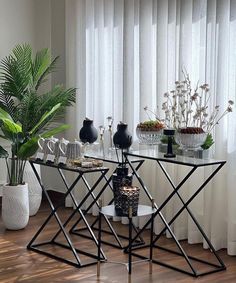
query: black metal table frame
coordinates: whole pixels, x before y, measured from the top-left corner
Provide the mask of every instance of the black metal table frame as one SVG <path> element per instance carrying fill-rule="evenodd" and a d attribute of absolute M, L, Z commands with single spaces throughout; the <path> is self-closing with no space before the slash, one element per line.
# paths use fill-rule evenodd
<path fill-rule="evenodd" d="M 109 169 L 104 167 L 88 168 L 90 169 L 80 168 L 74 168 L 65 166 L 61 166 L 55 165 L 51 163 L 46 163 L 39 161 L 33 160 L 29 160 L 30 163 L 38 181 L 47 200 L 49 204 L 51 211 L 49 215 L 33 237 L 27 246 L 27 249 L 32 250 L 39 253 L 50 257 L 54 259 L 58 260 L 76 267 L 83 267 L 91 265 L 96 264 L 98 259 L 97 255 L 75 248 L 71 238 L 65 228 L 77 212 L 83 220 L 85 224 L 86 228 L 90 234 L 90 238 L 95 244 L 98 248 L 98 241 L 95 235 L 86 218 L 84 213 L 81 208 L 87 199 L 93 192 L 98 185 L 107 173 Z M 55 207 L 48 194 L 34 165 L 37 164 L 52 167 L 58 170 L 67 191 L 66 191 L 64 195 L 63 202 L 59 204 Z M 96 173 L 94 172 L 100 172 L 101 174 L 96 180 L 93 185 L 88 192 L 80 202 L 79 205 L 77 202 L 72 192 L 74 188 L 81 178 L 86 181 L 84 174 Z M 38 243 L 34 243 L 43 230 L 47 225 L 53 216 L 54 216 L 59 226 L 58 231 L 54 235 L 51 240 L 44 242 Z M 63 223 L 58 214 L 57 211 L 60 207 L 64 205 L 64 199 L 68 196 L 70 196 L 75 206 L 75 208 L 71 214 L 64 223 Z M 76 261 L 73 261 L 45 250 L 39 248 L 46 245 L 52 245 L 61 247 L 71 251 Z M 78 175 L 70 186 L 69 186 L 63 173 L 63 170 L 78 173 Z M 82 263 L 78 254 L 78 253 L 82 254 L 88 257 L 95 259 L 95 261 L 87 263 Z M 68 245 L 56 241 L 57 238 L 62 232 L 64 236 Z M 103 251 L 101 251 L 102 256 L 105 261 L 106 257 Z M 101 189 L 101 193 L 105 190 L 106 186 L 105 184 Z M 93 204 L 97 201 L 94 199 Z"/>
<path fill-rule="evenodd" d="M 117 244 L 103 240 L 102 241 L 103 244 L 106 244 L 116 248 L 123 249 L 127 247 L 127 245 L 124 246 L 121 241 L 120 238 L 122 239 L 129 240 L 129 237 L 121 234 L 117 233 L 106 216 L 107 215 L 103 215 L 104 218 L 110 230 L 111 231 L 103 229 L 101 231 L 104 233 L 109 234 L 114 236 L 117 243 Z M 87 214 L 88 212 L 92 207 L 94 203 L 96 203 L 97 207 L 99 208 L 98 200 L 106 187 L 108 186 L 112 191 L 113 193 L 113 189 L 111 183 L 112 179 L 112 175 L 116 172 L 116 168 L 108 179 L 106 175 L 102 175 L 105 181 L 105 186 L 103 190 L 98 193 L 96 197 L 95 197 L 93 193 L 91 195 L 93 199 L 95 202 L 94 202 L 89 205 L 84 212 L 84 214 Z M 84 230 L 86 230 L 86 226 L 85 228 L 76 228 L 76 227 L 79 223 L 81 220 L 81 218 L 79 218 L 70 229 L 70 233 L 73 234 L 83 237 L 87 238 L 91 238 L 92 237 L 81 232 Z M 121 165 L 121 163 L 117 161 L 101 157 L 91 156 L 85 156 L 89 158 L 100 159 L 101 159 L 105 162 L 112 163 L 117 165 Z M 131 245 L 134 246 L 140 246 L 145 244 L 145 243 L 141 235 L 139 235 L 135 240 L 135 242 Z M 144 161 L 145 160 L 135 160 L 130 162 L 133 163 L 131 164 L 138 163 L 135 167 L 135 171 L 138 171 L 139 169 L 142 165 Z M 99 227 L 94 226 L 99 223 L 99 218 L 98 216 L 90 226 L 92 229 L 98 231 Z M 132 222 L 132 229 L 133 227 L 135 233 L 138 234 L 138 230 L 134 224 Z M 88 189 L 89 191 L 89 186 L 87 182 L 83 179 L 85 185 Z M 110 205 L 114 202 L 114 198 L 107 204 Z M 132 168 L 132 175 L 134 175 L 134 172 Z"/>
<path fill-rule="evenodd" d="M 184 257 L 191 270 L 191 272 L 155 259 L 151 260 L 155 263 L 192 276 L 196 277 L 213 273 L 221 271 L 226 269 L 226 267 L 222 260 L 219 256 L 205 233 L 188 206 L 210 181 L 224 165 L 227 161 L 213 161 L 206 164 L 195 164 L 186 162 L 182 162 L 178 161 L 173 158 L 169 159 L 165 158 L 160 158 L 136 154 L 134 153 L 124 153 L 125 158 L 132 170 L 137 179 L 150 201 L 153 199 L 142 179 L 134 168 L 129 160 L 129 156 L 134 156 L 140 158 L 152 160 L 156 161 L 159 166 L 173 189 L 173 191 L 169 195 L 162 203 L 159 207 L 155 203 L 155 207 L 157 210 L 154 217 L 159 216 L 165 226 L 161 232 L 153 239 L 153 246 L 162 250 Z M 211 263 L 201 259 L 188 255 L 183 248 L 173 232 L 170 226 L 178 217 L 185 209 L 188 214 L 196 225 L 199 231 L 207 243 L 209 247 L 211 252 L 213 253 L 219 264 Z M 216 166 L 211 173 L 196 190 L 194 194 L 191 195 L 187 201 L 184 201 L 179 192 L 180 189 L 199 167 Z M 167 171 L 163 166 L 162 162 L 182 165 L 192 167 L 192 168 L 179 183 L 176 187 Z M 169 202 L 176 194 L 183 205 L 175 214 L 169 221 L 166 220 L 161 211 Z M 180 252 L 166 248 L 156 244 L 156 242 L 160 239 L 161 235 L 167 230 L 169 232 L 180 251 Z M 198 272 L 194 267 L 191 260 L 197 261 L 206 265 L 210 266 L 215 269 L 204 272 Z M 132 240 L 133 241 L 145 230 L 150 223 L 150 219 Z M 135 255 L 141 258 L 146 258 L 136 253 Z M 131 248 L 133 249 L 145 248 L 144 246 L 140 247 Z M 126 253 L 129 247 L 127 246 Z"/>
<path fill-rule="evenodd" d="M 102 227 L 102 220 L 101 222 L 102 215 L 116 216 L 114 205 L 109 205 L 105 207 L 104 208 L 101 204 L 99 212 L 98 231 L 98 253 L 97 274 L 98 278 L 100 275 L 100 263 L 103 262 L 115 264 L 121 264 L 127 266 L 128 273 L 129 277 L 128 278 L 128 282 L 131 282 L 132 264 L 135 263 L 139 263 L 144 261 L 148 261 L 149 263 L 149 272 L 151 275 L 152 271 L 152 265 L 153 249 L 153 245 L 150 244 L 153 242 L 153 230 L 154 224 L 153 226 L 154 218 L 154 212 L 157 210 L 153 207 L 150 207 L 150 211 L 146 212 L 145 211 L 148 207 L 143 205 L 139 205 L 139 210 L 138 208 L 137 216 L 151 215 L 150 239 L 150 241 L 149 247 L 150 247 L 149 253 L 149 257 L 148 259 L 144 259 L 133 262 L 132 259 L 132 227 L 133 223 L 132 222 L 132 218 L 134 217 L 132 213 L 132 207 L 129 207 L 128 215 L 125 216 L 128 217 L 128 234 L 129 232 L 128 238 L 129 242 L 128 247 L 128 263 L 114 261 L 102 260 L 100 254 L 101 256 L 101 245 L 102 241 L 101 237 Z M 140 213 L 139 215 L 139 211 L 140 209 Z"/>

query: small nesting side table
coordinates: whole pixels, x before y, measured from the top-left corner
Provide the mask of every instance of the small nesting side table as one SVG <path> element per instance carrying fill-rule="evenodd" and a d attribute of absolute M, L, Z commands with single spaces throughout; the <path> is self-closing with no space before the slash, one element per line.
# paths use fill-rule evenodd
<path fill-rule="evenodd" d="M 109 261 L 105 259 L 101 259 L 101 240 L 102 226 L 101 228 L 102 222 L 102 215 L 114 217 L 117 216 L 116 211 L 114 205 L 107 205 L 109 206 L 100 207 L 99 215 L 98 234 L 98 254 L 97 275 L 99 278 L 100 274 L 100 265 L 101 261 L 106 262 L 122 264 L 126 265 L 128 270 L 128 282 L 131 282 L 132 262 L 132 218 L 138 216 L 136 217 L 152 215 L 151 216 L 150 239 L 150 247 L 149 258 L 147 259 L 137 261 L 137 262 L 144 261 L 149 261 L 149 273 L 152 273 L 152 268 L 153 246 L 153 227 L 154 215 L 157 209 L 151 206 L 143 205 L 138 205 L 138 208 L 137 215 L 133 216 L 132 209 L 132 207 L 129 208 L 129 212 L 128 215 L 123 216 L 127 216 L 129 221 L 128 228 L 129 229 L 128 238 L 129 243 L 125 250 L 127 250 L 128 254 L 128 263 Z M 154 205 L 154 200 L 153 203 Z"/>

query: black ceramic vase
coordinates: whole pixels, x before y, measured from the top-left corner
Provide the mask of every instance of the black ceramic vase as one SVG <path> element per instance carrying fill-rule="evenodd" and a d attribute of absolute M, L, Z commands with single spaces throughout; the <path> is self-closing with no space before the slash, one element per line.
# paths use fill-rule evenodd
<path fill-rule="evenodd" d="M 121 123 L 117 125 L 117 131 L 114 135 L 113 138 L 113 142 L 115 146 L 116 147 L 122 149 L 127 149 L 131 146 L 132 142 L 132 136 L 128 131 L 128 125 L 123 123 Z"/>
<path fill-rule="evenodd" d="M 79 134 L 80 140 L 84 143 L 92 143 L 96 141 L 98 136 L 98 133 L 96 129 L 93 125 L 93 120 L 88 119 L 86 118 L 83 122 L 83 126 L 80 131 Z"/>

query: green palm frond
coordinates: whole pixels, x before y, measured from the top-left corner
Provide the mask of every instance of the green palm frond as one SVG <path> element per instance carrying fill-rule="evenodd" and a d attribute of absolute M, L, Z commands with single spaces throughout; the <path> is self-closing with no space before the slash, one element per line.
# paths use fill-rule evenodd
<path fill-rule="evenodd" d="M 61 106 L 52 118 L 53 121 L 57 121 L 61 119 L 61 117 L 64 113 L 64 111 L 65 107 L 70 106 L 75 102 L 76 98 L 76 91 L 74 88 L 64 89 L 64 87 L 60 85 L 56 85 L 50 92 L 43 94 L 39 97 L 38 106 L 35 112 L 35 116 L 39 117 L 41 118 L 43 114 L 47 111 L 48 111 L 57 104 L 60 103 Z"/>
<path fill-rule="evenodd" d="M 34 92 L 26 92 L 24 96 L 21 101 L 16 108 L 16 112 L 17 120 L 21 123 L 23 131 L 25 132 L 29 132 L 38 122 L 41 117 L 37 117 L 35 114 L 37 110 L 39 101 L 39 96 Z"/>
<path fill-rule="evenodd" d="M 0 107 L 0 120 L 5 119 L 6 119 L 10 120 L 14 122 L 13 118 L 12 117 L 9 113 L 10 112 L 5 111 L 4 109 Z"/>
<path fill-rule="evenodd" d="M 8 113 L 9 113 L 12 118 L 13 118 L 15 122 L 17 121 L 16 112 L 16 108 L 15 103 L 11 96 L 3 93 L 2 92 L 0 87 L 0 108 L 1 108 L 7 112 Z"/>
<path fill-rule="evenodd" d="M 67 129 L 70 126 L 62 124 L 56 127 L 51 125 L 53 120 L 61 114 L 65 107 L 73 104 L 76 99 L 76 92 L 74 88 L 66 89 L 60 85 L 53 87 L 51 91 L 43 94 L 39 93 L 38 89 L 47 79 L 48 75 L 54 70 L 58 57 L 51 59 L 51 55 L 48 49 L 39 50 L 33 58 L 31 45 L 23 44 L 15 47 L 10 55 L 0 61 L 0 137 L 11 141 L 11 156 L 17 163 L 11 165 L 14 170 L 9 170 L 9 176 L 10 184 L 20 184 L 23 180 L 23 169 L 19 165 L 36 152 L 38 145 L 39 134 L 45 137 L 59 133 Z M 0 157 L 7 157 L 7 152 L 0 146 Z"/>
<path fill-rule="evenodd" d="M 6 57 L 7 58 L 2 59 L 0 66 L 0 71 L 2 83 L 1 84 L 2 93 L 6 94 L 21 100 L 28 88 L 32 80 L 31 70 L 31 66 L 32 62 L 31 63 L 32 50 L 30 45 L 25 44 L 23 45 L 17 45 L 13 50 L 11 55 Z"/>
<path fill-rule="evenodd" d="M 74 102 L 75 104 L 76 96 L 76 92 L 74 88 L 70 88 L 66 90 L 62 85 L 57 85 L 50 91 L 40 96 L 41 103 L 42 109 L 44 109 L 48 110 L 47 107 L 53 104 L 54 105 L 60 102 L 62 107 L 71 106 Z"/>
<path fill-rule="evenodd" d="M 51 59 L 51 55 L 49 49 L 45 48 L 40 51 L 37 52 L 34 60 L 32 63 L 32 71 L 33 81 L 33 85 L 36 91 L 39 87 L 39 86 L 47 80 L 47 76 L 52 72 L 55 70 L 56 64 L 57 61 L 59 57 L 55 57 L 52 61 Z"/>
<path fill-rule="evenodd" d="M 42 116 L 38 122 L 30 132 L 31 135 L 35 135 L 39 133 L 46 125 L 49 121 L 51 121 L 53 117 L 58 110 L 61 106 L 60 102 L 50 109 L 50 111 L 46 111 Z"/>

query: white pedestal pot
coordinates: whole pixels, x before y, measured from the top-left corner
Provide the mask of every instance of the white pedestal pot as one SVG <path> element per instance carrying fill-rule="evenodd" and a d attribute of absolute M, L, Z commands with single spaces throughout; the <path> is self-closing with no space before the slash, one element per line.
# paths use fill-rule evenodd
<path fill-rule="evenodd" d="M 32 216 L 36 215 L 40 207 L 42 198 L 42 190 L 40 185 L 28 161 L 26 163 L 24 175 L 24 181 L 28 183 L 29 201 L 29 215 Z M 35 165 L 36 170 L 40 177 L 40 167 L 39 165 Z"/>
<path fill-rule="evenodd" d="M 25 228 L 28 223 L 29 219 L 29 204 L 28 189 L 28 185 L 27 183 L 23 185 L 12 186 L 6 185 L 3 186 L 2 207 L 2 216 L 3 222 L 6 228 L 12 230 L 17 230 Z"/>

